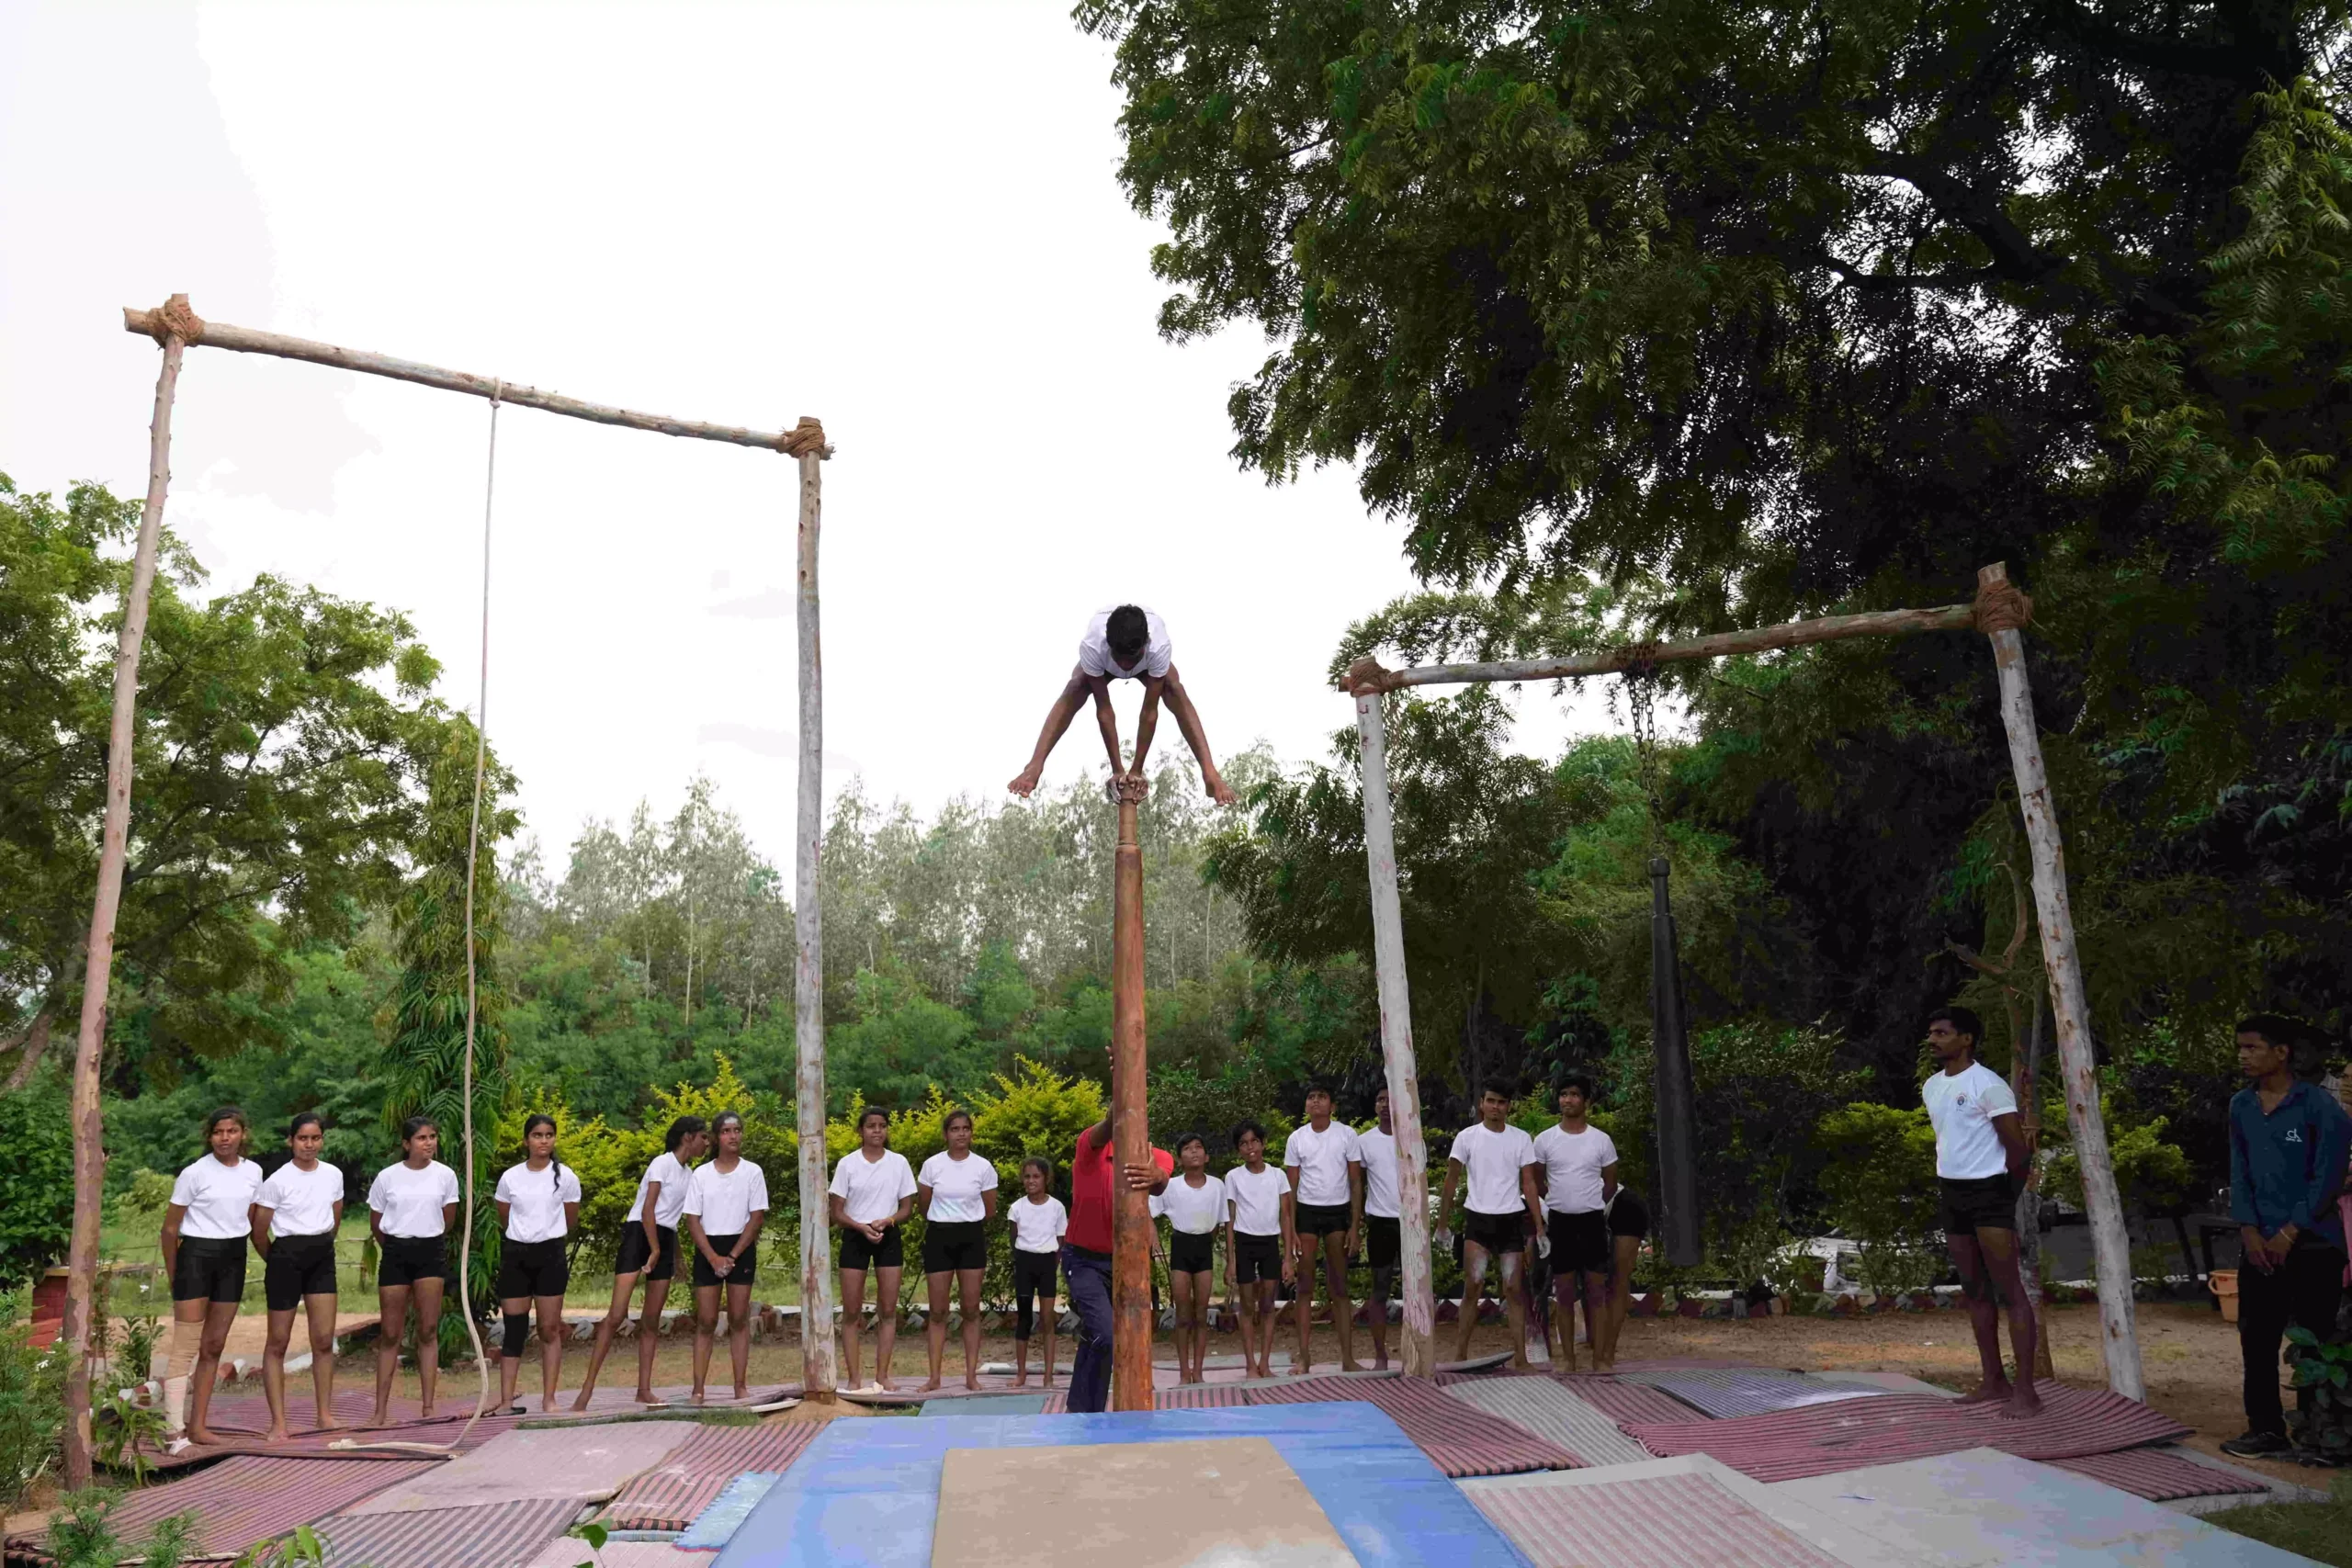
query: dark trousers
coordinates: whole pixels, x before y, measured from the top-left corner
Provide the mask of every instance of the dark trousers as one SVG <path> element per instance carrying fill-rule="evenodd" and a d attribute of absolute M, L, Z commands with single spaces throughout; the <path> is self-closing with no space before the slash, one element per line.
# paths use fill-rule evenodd
<path fill-rule="evenodd" d="M 1071 1307 L 1080 1318 L 1076 1353 L 1070 1372 L 1067 1396 L 1068 1410 L 1074 1413 L 1101 1413 L 1107 1409 L 1113 1367 L 1114 1319 L 1111 1299 L 1111 1263 L 1066 1245 L 1062 1258 Z"/>
<path fill-rule="evenodd" d="M 2347 1258 L 2343 1250 L 2302 1239 L 2270 1273 L 2246 1264 L 2239 1273 L 2239 1329 L 2244 1366 L 2244 1403 L 2250 1432 L 2283 1435 L 2287 1431 L 2282 1409 L 2280 1352 L 2285 1331 L 2290 1325 L 2306 1328 L 2324 1339 L 2332 1336 Z"/>

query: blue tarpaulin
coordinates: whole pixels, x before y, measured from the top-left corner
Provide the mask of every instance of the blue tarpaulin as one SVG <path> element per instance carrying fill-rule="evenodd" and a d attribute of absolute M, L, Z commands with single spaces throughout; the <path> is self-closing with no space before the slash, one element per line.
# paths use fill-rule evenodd
<path fill-rule="evenodd" d="M 1259 1436 L 1270 1441 L 1305 1484 L 1363 1568 L 1442 1563 L 1449 1568 L 1528 1568 L 1527 1559 L 1440 1472 L 1385 1412 L 1365 1402 L 1339 1402 L 1268 1407 L 1181 1410 L 1078 1416 L 968 1416 L 833 1421 L 760 1503 L 717 1559 L 714 1568 L 919 1568 L 931 1564 L 943 1462 L 950 1449 L 1031 1448 Z"/>

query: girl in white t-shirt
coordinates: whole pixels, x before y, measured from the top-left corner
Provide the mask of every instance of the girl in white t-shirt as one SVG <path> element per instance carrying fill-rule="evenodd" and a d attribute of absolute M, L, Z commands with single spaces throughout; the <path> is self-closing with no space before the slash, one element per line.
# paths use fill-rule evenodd
<path fill-rule="evenodd" d="M 645 1303 L 637 1341 L 639 1376 L 635 1398 L 641 1404 L 658 1404 L 651 1381 L 660 1322 L 677 1263 L 677 1224 L 684 1204 L 694 1164 L 707 1151 L 709 1137 L 704 1118 L 689 1114 L 674 1119 L 665 1136 L 665 1150 L 648 1165 L 624 1224 L 616 1258 L 614 1293 L 607 1314 L 598 1325 L 586 1376 L 572 1408 L 586 1411 L 602 1367 L 628 1309 L 640 1273 L 646 1280 Z"/>
<path fill-rule="evenodd" d="M 333 1393 L 337 1295 L 334 1249 L 345 1202 L 343 1171 L 320 1158 L 324 1138 L 322 1121 L 316 1112 L 300 1112 L 291 1120 L 288 1141 L 292 1157 L 262 1182 L 253 1213 L 252 1237 L 264 1258 L 267 1332 L 263 1366 L 271 1424 L 265 1441 L 288 1441 L 284 1368 L 297 1307 L 306 1309 L 314 1392 L 314 1427 L 334 1430 Z"/>
<path fill-rule="evenodd" d="M 876 1375 L 865 1391 L 881 1392 L 889 1389 L 903 1263 L 902 1222 L 911 1213 L 918 1186 L 905 1156 L 888 1149 L 889 1118 L 880 1108 L 866 1107 L 859 1116 L 860 1146 L 838 1161 L 829 1188 L 829 1218 L 842 1232 L 840 1263 L 842 1310 L 842 1331 L 846 1387 L 857 1387 L 859 1340 L 868 1273 L 874 1275 L 876 1288 Z"/>
<path fill-rule="evenodd" d="M 974 1122 L 968 1111 L 951 1110 L 942 1125 L 946 1149 L 927 1158 L 917 1178 L 917 1202 L 926 1221 L 922 1248 L 929 1308 L 925 1323 L 930 1371 L 925 1392 L 941 1387 L 950 1285 L 959 1287 L 966 1386 L 979 1389 L 980 1343 L 979 1303 L 987 1250 L 984 1224 L 996 1217 L 999 1181 L 993 1164 L 970 1151 Z"/>
<path fill-rule="evenodd" d="M 1012 1270 L 1016 1304 L 1016 1387 L 1026 1387 L 1029 1348 L 1035 1313 L 1041 1309 L 1045 1325 L 1044 1387 L 1053 1387 L 1056 1346 L 1057 1280 L 1060 1247 L 1068 1227 L 1067 1208 L 1049 1191 L 1053 1175 L 1051 1163 L 1035 1155 L 1023 1160 L 1022 1170 L 1023 1195 L 1010 1205 L 1008 1213 L 1013 1227 Z"/>
<path fill-rule="evenodd" d="M 172 1282 L 174 1324 L 164 1377 L 166 1428 L 177 1447 L 216 1442 L 206 1425 L 218 1364 L 243 1294 L 246 1259 L 252 1234 L 252 1207 L 263 1180 L 259 1166 L 243 1156 L 248 1124 L 240 1108 L 223 1105 L 206 1119 L 204 1139 L 209 1152 L 178 1173 L 160 1235 L 164 1270 Z M 181 1440 L 182 1401 L 192 1396 Z"/>
<path fill-rule="evenodd" d="M 734 1398 L 740 1402 L 748 1399 L 751 1288 L 756 1278 L 756 1241 L 767 1218 L 769 1197 L 762 1167 L 741 1156 L 744 1130 L 741 1115 L 731 1111 L 719 1113 L 711 1123 L 718 1154 L 694 1173 L 681 1214 L 694 1247 L 693 1273 L 696 1318 L 692 1402 L 704 1404 L 708 1364 L 712 1357 L 722 1285 L 728 1308 Z"/>
<path fill-rule="evenodd" d="M 536 1305 L 541 1344 L 543 1413 L 555 1412 L 562 1350 L 562 1308 L 570 1270 L 568 1239 L 576 1229 L 582 1192 L 576 1173 L 564 1168 L 556 1152 L 558 1125 L 550 1115 L 534 1112 L 525 1123 L 526 1161 L 503 1173 L 493 1193 L 503 1229 L 498 1292 L 503 1325 L 501 1408 L 510 1415 L 525 1413 L 515 1402 L 522 1358 Z"/>
<path fill-rule="evenodd" d="M 455 1171 L 438 1160 L 439 1131 L 433 1119 L 418 1114 L 404 1122 L 400 1140 L 403 1159 L 378 1172 L 368 1193 L 372 1235 L 379 1251 L 379 1327 L 375 1398 L 368 1427 L 390 1425 L 390 1404 L 406 1321 L 412 1303 L 415 1310 L 421 1419 L 433 1417 L 437 1393 L 439 1323 L 447 1272 L 447 1239 L 459 1214 L 460 1189 Z"/>
<path fill-rule="evenodd" d="M 1180 1365 L 1180 1383 L 1204 1382 L 1208 1317 L 1213 1308 L 1216 1238 L 1220 1229 L 1227 1231 L 1227 1255 L 1231 1257 L 1230 1220 L 1224 1181 L 1207 1173 L 1205 1141 L 1198 1132 L 1180 1135 L 1173 1148 L 1180 1171 L 1162 1192 L 1150 1198 L 1151 1213 L 1170 1219 L 1169 1269 L 1176 1318 L 1175 1341 Z"/>

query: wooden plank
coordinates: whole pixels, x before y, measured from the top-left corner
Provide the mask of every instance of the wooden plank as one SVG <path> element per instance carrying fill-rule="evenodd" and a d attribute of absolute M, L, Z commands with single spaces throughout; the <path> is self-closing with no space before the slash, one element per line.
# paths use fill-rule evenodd
<path fill-rule="evenodd" d="M 801 1328 L 804 1387 L 809 1398 L 830 1404 L 837 1386 L 828 1190 L 821 918 L 820 885 L 823 818 L 821 651 L 819 581 L 819 547 L 821 518 L 820 451 L 800 453 L 800 497 L 797 544 L 799 747 L 796 839 L 796 1021 L 797 1161 L 801 1217 Z"/>
<path fill-rule="evenodd" d="M 1147 1097 L 1148 1059 L 1142 874 L 1136 815 L 1148 786 L 1140 776 L 1127 775 L 1114 780 L 1117 814 L 1114 883 L 1114 1023 L 1112 1066 L 1114 1224 L 1113 1276 L 1114 1346 L 1112 1409 L 1131 1411 L 1153 1409 L 1150 1221 L 1148 1194 L 1129 1188 L 1124 1168 L 1130 1163 L 1151 1164 Z"/>

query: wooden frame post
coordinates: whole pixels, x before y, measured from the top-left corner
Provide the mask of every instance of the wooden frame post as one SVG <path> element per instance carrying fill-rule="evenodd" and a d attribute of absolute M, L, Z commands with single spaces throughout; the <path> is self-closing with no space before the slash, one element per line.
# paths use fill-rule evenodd
<path fill-rule="evenodd" d="M 105 1164 L 100 1099 L 101 1057 L 107 1021 L 113 942 L 125 868 L 135 746 L 135 710 L 139 671 L 169 479 L 170 421 L 186 344 L 174 318 L 189 312 L 186 295 L 177 295 L 156 313 L 162 358 L 152 423 L 148 484 L 119 634 L 113 691 L 100 859 L 90 928 L 72 1091 L 74 1190 L 66 1307 L 61 1337 L 67 1355 L 63 1478 L 68 1491 L 87 1487 L 92 1478 L 92 1409 L 88 1355 L 93 1326 L 105 1304 L 96 1300 Z"/>
<path fill-rule="evenodd" d="M 1151 1161 L 1148 1108 L 1148 1069 L 1142 870 L 1138 834 L 1138 807 L 1148 788 L 1144 779 L 1130 775 L 1113 780 L 1117 816 L 1114 877 L 1114 1027 L 1112 1051 L 1114 1226 L 1113 1291 L 1114 1343 L 1112 1408 L 1125 1412 L 1153 1409 L 1150 1222 L 1148 1193 L 1130 1189 L 1124 1173 L 1128 1163 Z"/>
<path fill-rule="evenodd" d="M 796 857 L 796 1076 L 800 1213 L 800 1314 L 804 1394 L 821 1403 L 831 1403 L 837 1384 L 827 1165 L 822 949 L 820 885 L 824 802 L 822 789 L 822 695 L 819 581 L 819 545 L 821 516 L 821 450 L 807 450 L 798 455 L 800 491 L 797 539 L 798 743 Z"/>
<path fill-rule="evenodd" d="M 2008 616 L 2000 616 L 1985 626 L 1998 674 L 2000 703 L 2031 856 L 2033 886 L 2045 968 L 2057 1027 L 2058 1052 L 2070 1126 L 2084 1187 L 2097 1269 L 2104 1359 L 2111 1390 L 2136 1400 L 2144 1399 L 2144 1382 L 2137 1342 L 2128 1231 L 2104 1128 L 2084 985 L 2075 947 L 2061 835 L 2046 776 L 2019 629 Z M 2002 562 L 1979 570 L 1980 598 L 2016 596 Z"/>
<path fill-rule="evenodd" d="M 1397 1166 L 1401 1283 L 1404 1315 L 1400 1343 L 1402 1371 L 1408 1377 L 1435 1377 L 1433 1270 L 1430 1258 L 1426 1149 L 1413 1043 L 1381 693 L 1358 689 L 1354 694 L 1361 750 L 1366 852 L 1370 880 L 1380 1033 Z"/>

